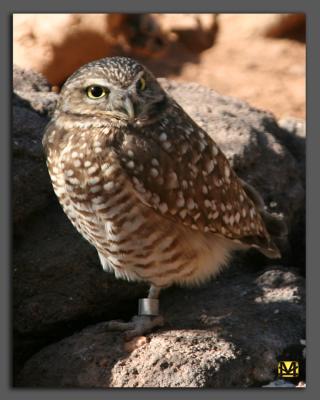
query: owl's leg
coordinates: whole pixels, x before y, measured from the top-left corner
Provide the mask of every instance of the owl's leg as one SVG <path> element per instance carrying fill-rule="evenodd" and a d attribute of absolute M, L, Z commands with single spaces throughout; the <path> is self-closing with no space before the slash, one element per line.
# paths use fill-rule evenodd
<path fill-rule="evenodd" d="M 153 285 L 152 284 L 149 290 L 148 298 L 139 299 L 139 315 L 133 317 L 130 322 L 113 321 L 107 322 L 107 330 L 118 331 L 124 331 L 124 335 L 127 340 L 132 338 L 136 336 L 139 336 L 151 331 L 154 328 L 163 326 L 164 322 L 163 317 L 159 313 L 159 295 L 161 289 Z"/>

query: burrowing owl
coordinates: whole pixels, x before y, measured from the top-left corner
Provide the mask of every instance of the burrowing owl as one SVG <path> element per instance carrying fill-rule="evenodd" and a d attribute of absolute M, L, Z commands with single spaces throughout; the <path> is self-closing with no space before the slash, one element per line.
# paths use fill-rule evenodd
<path fill-rule="evenodd" d="M 268 215 L 263 209 L 263 203 L 255 191 L 237 177 L 226 158 L 216 144 L 161 87 L 152 74 L 141 64 L 129 58 L 113 57 L 92 62 L 80 68 L 64 83 L 54 115 L 46 130 L 43 142 L 47 156 L 48 167 L 54 189 L 66 214 L 77 229 L 97 250 L 103 268 L 122 278 L 146 281 L 151 285 L 148 298 L 140 302 L 140 317 L 135 317 L 131 323 L 109 323 L 109 329 L 131 329 L 127 336 L 133 336 L 162 323 L 162 318 L 158 314 L 157 305 L 160 289 L 175 284 L 197 284 L 216 274 L 227 259 L 232 250 L 255 247 L 269 257 L 279 257 L 279 251 L 271 239 L 266 223 Z"/>

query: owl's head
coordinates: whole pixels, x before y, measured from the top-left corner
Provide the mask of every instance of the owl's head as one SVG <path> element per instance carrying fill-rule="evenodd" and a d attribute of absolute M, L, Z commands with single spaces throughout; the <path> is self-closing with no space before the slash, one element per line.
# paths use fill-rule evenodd
<path fill-rule="evenodd" d="M 144 124 L 157 118 L 166 105 L 167 96 L 153 75 L 142 65 L 133 59 L 125 57 L 110 57 L 91 62 L 81 67 L 72 75 L 68 79 L 63 86 L 57 108 L 57 112 L 62 112 L 80 117 L 89 118 L 96 117 L 109 120 L 114 118 L 120 120 L 126 121 L 129 123 Z"/>

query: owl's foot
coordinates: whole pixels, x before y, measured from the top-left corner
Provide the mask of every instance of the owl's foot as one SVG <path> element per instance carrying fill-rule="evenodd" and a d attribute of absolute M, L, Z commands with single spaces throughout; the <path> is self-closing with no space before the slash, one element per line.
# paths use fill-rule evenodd
<path fill-rule="evenodd" d="M 143 335 L 151 331 L 156 327 L 162 327 L 164 324 L 164 318 L 160 315 L 155 316 L 147 315 L 139 315 L 133 317 L 131 321 L 127 322 L 117 321 L 110 321 L 106 323 L 106 329 L 112 331 L 124 331 L 124 336 L 126 340 L 130 340 L 134 337 Z"/>

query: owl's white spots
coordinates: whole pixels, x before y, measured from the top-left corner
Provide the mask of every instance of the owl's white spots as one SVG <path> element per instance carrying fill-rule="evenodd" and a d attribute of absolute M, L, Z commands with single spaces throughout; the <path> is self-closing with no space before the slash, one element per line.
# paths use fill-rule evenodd
<path fill-rule="evenodd" d="M 252 220 L 256 214 L 256 212 L 254 208 L 251 208 L 250 211 L 250 216 Z"/>
<path fill-rule="evenodd" d="M 203 185 L 202 188 L 202 192 L 203 194 L 207 194 L 208 192 L 208 187 L 205 185 Z"/>
<path fill-rule="evenodd" d="M 164 133 L 161 133 L 159 137 L 160 141 L 165 142 L 167 139 L 167 134 L 163 132 Z"/>
<path fill-rule="evenodd" d="M 193 210 L 195 207 L 195 203 L 193 199 L 192 198 L 188 198 L 187 201 L 187 207 L 189 210 Z"/>
<path fill-rule="evenodd" d="M 157 194 L 153 193 L 155 194 L 152 194 L 152 202 L 156 205 L 158 205 L 160 202 L 160 198 Z"/>
<path fill-rule="evenodd" d="M 102 188 L 101 185 L 97 185 L 90 187 L 90 189 L 89 189 L 91 193 L 96 193 L 100 191 L 101 191 Z"/>
<path fill-rule="evenodd" d="M 201 153 L 206 147 L 206 142 L 202 141 L 200 141 L 199 144 L 199 149 Z"/>
<path fill-rule="evenodd" d="M 246 210 L 244 207 L 242 210 L 242 214 L 243 218 L 245 218 L 247 214 Z"/>
<path fill-rule="evenodd" d="M 77 160 L 74 160 L 73 165 L 77 168 L 79 168 L 81 165 L 81 161 L 79 159 L 75 159 Z"/>
<path fill-rule="evenodd" d="M 207 232 L 209 231 L 209 227 L 208 226 L 204 226 L 204 232 L 208 233 Z"/>
<path fill-rule="evenodd" d="M 189 136 L 193 133 L 193 128 L 191 126 L 187 126 L 185 129 L 185 131 L 188 137 Z"/>
<path fill-rule="evenodd" d="M 141 185 L 141 181 L 135 176 L 133 176 L 132 179 L 134 184 L 137 185 Z"/>
<path fill-rule="evenodd" d="M 79 179 L 70 177 L 69 179 L 68 177 L 68 180 L 71 184 L 76 185 L 80 184 L 80 183 Z"/>
<path fill-rule="evenodd" d="M 91 166 L 92 165 L 91 161 L 87 160 L 84 162 L 84 166 L 87 168 Z"/>
<path fill-rule="evenodd" d="M 213 160 L 209 160 L 206 164 L 206 170 L 209 175 L 213 170 L 214 169 L 214 165 Z"/>
<path fill-rule="evenodd" d="M 227 225 L 229 222 L 229 218 L 227 214 L 224 214 L 223 216 L 223 220 Z"/>
<path fill-rule="evenodd" d="M 196 221 L 200 218 L 201 214 L 202 213 L 198 213 L 193 217 L 195 221 Z"/>
<path fill-rule="evenodd" d="M 100 147 L 95 147 L 94 149 L 95 153 L 99 154 L 100 153 L 102 152 L 102 148 Z"/>
<path fill-rule="evenodd" d="M 195 179 L 197 176 L 198 172 L 198 168 L 194 165 L 190 163 L 189 162 L 189 166 L 188 164 L 190 171 L 191 169 L 191 174 Z"/>
<path fill-rule="evenodd" d="M 152 177 L 158 177 L 159 173 L 159 171 L 155 168 L 151 168 L 150 173 Z"/>
<path fill-rule="evenodd" d="M 128 164 L 126 164 L 128 168 L 132 169 L 136 166 L 135 165 L 134 161 L 130 160 L 130 161 L 126 163 Z"/>
<path fill-rule="evenodd" d="M 232 205 L 229 203 L 227 203 L 226 207 L 229 211 L 232 210 Z"/>
<path fill-rule="evenodd" d="M 218 187 L 222 186 L 222 180 L 216 177 L 214 177 L 214 183 L 216 187 Z"/>
<path fill-rule="evenodd" d="M 219 217 L 219 213 L 217 210 L 216 212 L 212 214 L 212 218 L 215 219 L 217 219 Z"/>
<path fill-rule="evenodd" d="M 165 214 L 168 210 L 168 205 L 165 203 L 160 203 L 159 205 L 159 209 L 162 214 Z"/>
<path fill-rule="evenodd" d="M 94 165 L 88 168 L 88 174 L 92 175 L 93 174 L 97 172 L 99 168 L 97 164 L 94 164 Z"/>
<path fill-rule="evenodd" d="M 133 151 L 132 150 L 128 150 L 127 155 L 128 153 L 128 156 L 132 158 L 134 155 Z"/>
<path fill-rule="evenodd" d="M 160 165 L 158 160 L 154 158 L 151 160 L 151 164 L 156 167 L 158 167 Z"/>
<path fill-rule="evenodd" d="M 225 227 L 222 226 L 221 228 L 221 232 L 224 236 L 225 235 L 227 231 L 226 231 Z"/>
<path fill-rule="evenodd" d="M 241 202 L 244 202 L 244 197 L 241 193 L 239 197 L 239 198 Z"/>
<path fill-rule="evenodd" d="M 212 148 L 211 148 L 213 156 L 217 156 L 218 154 L 218 150 L 216 146 L 214 145 L 212 145 Z"/>
<path fill-rule="evenodd" d="M 250 225 L 252 229 L 256 228 L 256 226 L 254 222 L 251 222 Z"/>
<path fill-rule="evenodd" d="M 225 205 L 223 204 L 225 203 L 220 203 L 220 209 L 224 212 L 226 209 Z"/>
<path fill-rule="evenodd" d="M 228 180 L 230 176 L 230 169 L 226 164 L 225 169 L 225 176 Z"/>
<path fill-rule="evenodd" d="M 97 176 L 95 177 L 89 178 L 88 180 L 88 184 L 91 185 L 95 185 L 101 181 L 101 178 Z"/>
<path fill-rule="evenodd" d="M 106 192 L 111 192 L 115 187 L 115 183 L 112 181 L 111 181 L 107 182 L 107 183 L 103 185 L 104 190 L 108 191 Z"/>
<path fill-rule="evenodd" d="M 179 187 L 177 174 L 174 172 L 170 172 L 167 179 L 167 188 L 170 189 L 175 189 Z"/>
<path fill-rule="evenodd" d="M 183 189 L 187 189 L 188 187 L 188 182 L 186 180 L 182 180 L 181 185 Z"/>
<path fill-rule="evenodd" d="M 235 219 L 233 215 L 231 215 L 229 219 L 229 223 L 232 227 L 234 224 Z"/>
<path fill-rule="evenodd" d="M 183 220 L 185 218 L 187 214 L 187 210 L 186 209 L 182 209 L 179 213 L 180 216 Z"/>
<path fill-rule="evenodd" d="M 189 144 L 185 142 L 181 144 L 180 149 L 181 154 L 183 155 L 187 152 L 189 147 L 188 145 Z"/>
<path fill-rule="evenodd" d="M 54 174 L 58 174 L 59 173 L 59 169 L 57 167 L 53 167 L 52 170 Z"/>
<path fill-rule="evenodd" d="M 238 211 L 235 215 L 235 220 L 238 224 L 239 222 L 241 217 L 239 212 Z"/>
<path fill-rule="evenodd" d="M 75 151 L 74 150 L 71 154 L 71 157 L 74 158 L 78 158 L 79 157 L 79 153 Z"/>
<path fill-rule="evenodd" d="M 165 150 L 169 150 L 171 147 L 171 143 L 168 141 L 166 141 L 162 143 L 162 145 Z"/>
<path fill-rule="evenodd" d="M 207 199 L 205 199 L 204 204 L 206 208 L 211 208 L 212 206 L 211 201 Z"/>
<path fill-rule="evenodd" d="M 92 198 L 92 202 L 95 204 L 99 204 L 103 202 L 105 201 L 103 200 L 105 200 L 103 196 L 99 196 Z"/>
<path fill-rule="evenodd" d="M 103 164 L 101 168 L 104 173 L 104 175 L 108 177 L 109 176 L 113 176 L 114 174 L 118 169 L 118 167 L 114 165 L 110 164 Z"/>
<path fill-rule="evenodd" d="M 198 230 L 198 227 L 194 224 L 192 224 L 191 227 L 193 230 Z"/>

